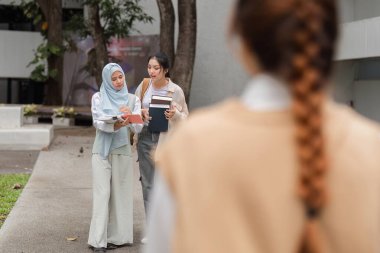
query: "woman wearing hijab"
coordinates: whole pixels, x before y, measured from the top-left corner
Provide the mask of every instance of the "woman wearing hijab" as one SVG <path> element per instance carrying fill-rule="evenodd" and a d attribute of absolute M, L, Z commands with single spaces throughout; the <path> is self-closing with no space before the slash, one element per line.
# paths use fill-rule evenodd
<path fill-rule="evenodd" d="M 106 248 L 113 248 L 126 245 L 133 244 L 133 167 L 129 134 L 131 130 L 135 133 L 140 132 L 143 126 L 142 124 L 129 124 L 127 120 L 112 122 L 101 120 L 103 119 L 126 114 L 141 114 L 141 104 L 139 99 L 134 95 L 128 93 L 123 70 L 118 64 L 110 63 L 103 68 L 102 77 L 103 81 L 99 92 L 95 93 L 92 98 L 92 110 L 93 124 L 96 129 L 96 135 L 92 150 L 93 194 L 93 208 L 88 243 L 95 252 L 106 252 Z"/>

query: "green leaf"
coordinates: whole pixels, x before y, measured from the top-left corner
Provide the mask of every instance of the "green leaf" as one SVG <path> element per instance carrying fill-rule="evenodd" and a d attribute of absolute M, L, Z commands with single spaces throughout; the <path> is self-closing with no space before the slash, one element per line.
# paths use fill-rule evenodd
<path fill-rule="evenodd" d="M 56 45 L 51 44 L 48 46 L 48 50 L 51 54 L 59 56 L 61 53 L 61 49 L 60 47 Z"/>
<path fill-rule="evenodd" d="M 52 78 L 56 78 L 58 74 L 58 70 L 56 69 L 51 69 L 53 70 L 49 70 L 49 76 Z"/>
<path fill-rule="evenodd" d="M 35 25 L 39 23 L 42 19 L 42 15 L 40 14 L 38 15 L 34 18 L 33 23 Z"/>

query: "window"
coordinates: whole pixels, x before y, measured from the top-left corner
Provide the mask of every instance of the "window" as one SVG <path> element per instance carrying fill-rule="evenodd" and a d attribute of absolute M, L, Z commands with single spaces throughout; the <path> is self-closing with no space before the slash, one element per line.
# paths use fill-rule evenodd
<path fill-rule="evenodd" d="M 17 6 L 7 5 L 0 5 L 0 30 L 8 30 L 29 31 L 36 31 L 36 29 L 32 22 L 30 21 L 24 16 L 21 8 Z"/>

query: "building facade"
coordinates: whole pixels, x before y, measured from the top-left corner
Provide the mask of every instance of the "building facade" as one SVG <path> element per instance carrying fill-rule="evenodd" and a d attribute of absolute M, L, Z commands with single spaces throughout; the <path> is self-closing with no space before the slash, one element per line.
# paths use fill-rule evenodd
<path fill-rule="evenodd" d="M 380 1 L 376 0 L 341 0 L 340 5 L 342 25 L 340 41 L 336 58 L 337 59 L 335 85 L 335 97 L 337 101 L 350 105 L 363 115 L 380 122 Z"/>
<path fill-rule="evenodd" d="M 44 92 L 44 84 L 30 80 L 30 74 L 34 67 L 28 65 L 34 57 L 34 52 L 38 46 L 42 43 L 43 39 L 38 30 L 39 28 L 34 26 L 31 21 L 27 20 L 23 15 L 21 9 L 13 7 L 12 2 L 16 5 L 20 3 L 20 0 L 0 0 L 0 90 L 0 103 L 18 104 L 21 103 L 25 104 L 30 103 L 42 103 Z M 84 0 L 62 0 L 63 10 L 63 15 L 67 16 L 70 11 L 80 11 L 82 8 L 81 4 Z"/>
<path fill-rule="evenodd" d="M 380 121 L 380 0 L 339 0 L 339 5 L 341 25 L 341 36 L 336 57 L 335 87 L 334 96 L 337 101 L 353 106 L 356 110 L 368 117 Z M 190 101 L 190 108 L 192 109 L 212 104 L 230 96 L 240 95 L 249 77 L 244 71 L 233 52 L 233 42 L 228 39 L 228 28 L 233 1 L 227 0 L 208 0 L 206 1 L 197 1 L 197 40 L 196 55 Z M 41 42 L 41 38 L 37 32 L 0 30 L 0 55 L 5 56 L 0 58 L 0 103 L 11 103 L 15 101 L 9 99 L 10 95 L 9 88 L 12 84 L 8 79 L 29 78 L 30 68 L 26 67 L 33 55 L 33 49 Z M 154 22 L 150 24 L 137 24 L 135 28 L 145 35 L 159 35 L 159 13 L 156 2 L 152 0 L 140 0 L 146 12 L 154 18 Z M 10 0 L 0 0 L 0 4 L 9 4 Z M 8 90 L 4 92 L 3 86 L 7 86 Z M 175 7 L 178 1 L 173 0 Z M 73 4 L 77 1 L 67 1 Z M 5 93 L 8 99 L 4 99 Z"/>

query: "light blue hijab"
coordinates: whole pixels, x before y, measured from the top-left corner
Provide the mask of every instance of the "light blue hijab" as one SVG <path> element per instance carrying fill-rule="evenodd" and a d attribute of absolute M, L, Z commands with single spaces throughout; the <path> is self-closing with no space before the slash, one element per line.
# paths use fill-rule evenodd
<path fill-rule="evenodd" d="M 114 63 L 109 63 L 103 68 L 102 75 L 102 83 L 100 89 L 101 105 L 101 109 L 104 115 L 111 116 L 121 115 L 120 108 L 122 106 L 128 106 L 128 90 L 125 80 L 124 85 L 121 90 L 116 90 L 112 83 L 112 75 L 115 71 L 119 71 L 125 76 L 124 72 L 118 64 Z M 112 150 L 129 144 L 128 137 L 128 130 L 126 127 L 122 127 L 119 131 L 111 133 L 106 132 L 102 131 L 97 131 L 98 139 L 100 147 L 100 155 L 103 159 L 107 159 L 109 154 Z"/>
<path fill-rule="evenodd" d="M 125 76 L 123 69 L 119 65 L 115 63 L 109 63 L 103 68 L 102 75 L 102 83 L 100 88 L 101 102 L 101 108 L 104 114 L 108 116 L 114 116 L 122 114 L 119 110 L 121 106 L 128 104 L 128 89 L 124 78 L 124 87 L 120 90 L 116 90 L 112 83 L 112 75 L 115 71 L 119 71 Z"/>

